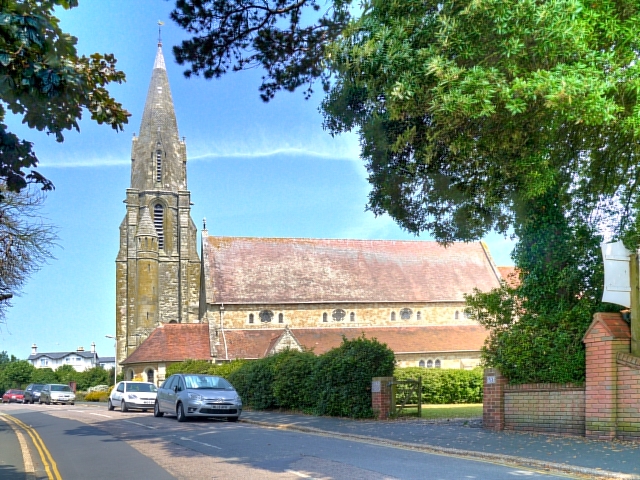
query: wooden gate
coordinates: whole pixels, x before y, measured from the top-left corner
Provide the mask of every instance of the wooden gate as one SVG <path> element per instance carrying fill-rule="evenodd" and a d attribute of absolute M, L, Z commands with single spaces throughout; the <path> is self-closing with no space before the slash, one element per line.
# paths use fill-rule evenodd
<path fill-rule="evenodd" d="M 416 408 L 418 418 L 421 418 L 422 388 L 422 381 L 420 376 L 418 379 L 396 380 L 391 381 L 391 403 L 390 416 L 395 417 L 403 415 L 408 415 L 405 410 Z"/>

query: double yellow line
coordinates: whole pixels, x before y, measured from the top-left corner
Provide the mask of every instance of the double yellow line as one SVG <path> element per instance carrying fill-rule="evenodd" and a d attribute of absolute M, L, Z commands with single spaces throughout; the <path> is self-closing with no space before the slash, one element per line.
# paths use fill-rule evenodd
<path fill-rule="evenodd" d="M 35 429 L 25 424 L 18 419 L 10 415 L 2 413 L 0 414 L 0 418 L 8 422 L 18 434 L 17 428 L 23 429 L 29 435 L 39 454 L 48 478 L 50 480 L 62 480 L 56 464 L 51 454 L 46 447 L 43 441 Z"/>

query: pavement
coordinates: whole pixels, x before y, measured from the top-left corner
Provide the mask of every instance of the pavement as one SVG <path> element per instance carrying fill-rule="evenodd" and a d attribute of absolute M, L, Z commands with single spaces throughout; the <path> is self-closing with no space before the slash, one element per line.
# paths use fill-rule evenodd
<path fill-rule="evenodd" d="M 301 414 L 244 410 L 241 417 L 242 422 L 263 426 L 337 437 L 353 440 L 411 449 L 431 453 L 475 459 L 516 466 L 528 467 L 583 478 L 640 479 L 640 443 L 616 441 L 603 441 L 589 440 L 582 437 L 512 432 L 498 432 L 482 429 L 481 418 L 432 421 L 415 418 L 404 418 L 396 420 L 358 420 L 330 417 L 320 417 Z"/>

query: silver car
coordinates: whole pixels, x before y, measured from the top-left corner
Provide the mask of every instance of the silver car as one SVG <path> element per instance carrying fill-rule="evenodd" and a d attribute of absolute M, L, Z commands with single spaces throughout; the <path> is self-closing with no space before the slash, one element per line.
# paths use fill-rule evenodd
<path fill-rule="evenodd" d="M 41 391 L 40 397 L 38 402 L 40 404 L 44 403 L 48 405 L 52 403 L 55 404 L 60 403 L 74 405 L 75 399 L 75 395 L 68 385 L 58 384 L 45 384 Z"/>
<path fill-rule="evenodd" d="M 154 407 L 154 417 L 162 417 L 165 413 L 175 415 L 180 423 L 191 417 L 204 417 L 225 418 L 229 421 L 235 422 L 239 419 L 242 409 L 242 401 L 233 386 L 225 379 L 218 376 L 199 374 L 176 374 L 169 377 L 158 389 L 156 401 Z"/>

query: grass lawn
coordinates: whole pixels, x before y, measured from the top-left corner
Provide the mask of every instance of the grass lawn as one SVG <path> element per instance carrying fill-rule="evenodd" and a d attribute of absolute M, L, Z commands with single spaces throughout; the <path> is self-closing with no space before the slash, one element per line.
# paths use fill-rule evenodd
<path fill-rule="evenodd" d="M 445 405 L 422 404 L 422 418 L 429 419 L 444 419 L 465 418 L 482 417 L 483 405 L 481 404 L 443 404 Z M 407 409 L 403 410 L 402 416 L 416 415 L 416 409 Z"/>

